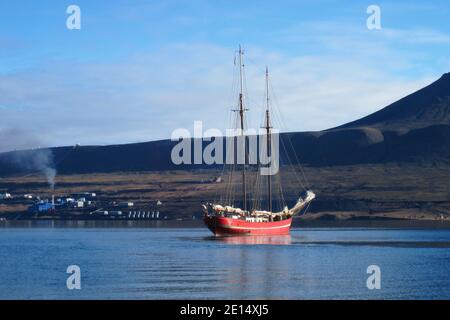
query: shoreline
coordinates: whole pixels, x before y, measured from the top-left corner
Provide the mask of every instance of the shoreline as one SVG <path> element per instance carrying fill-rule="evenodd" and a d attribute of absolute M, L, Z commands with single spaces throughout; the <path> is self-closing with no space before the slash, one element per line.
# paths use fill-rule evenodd
<path fill-rule="evenodd" d="M 127 228 L 162 229 L 175 229 L 173 228 L 187 229 L 191 228 L 207 230 L 202 221 L 198 220 L 159 220 L 155 221 L 131 220 L 75 220 L 35 219 L 33 220 L 0 220 L 0 229 L 6 228 L 95 228 L 104 229 Z M 391 229 L 450 229 L 450 221 L 426 220 L 389 219 L 381 220 L 367 220 L 362 219 L 346 220 L 306 220 L 297 218 L 293 220 L 292 229 L 315 228 L 338 228 Z"/>
<path fill-rule="evenodd" d="M 446 213 L 436 213 L 411 209 L 402 209 L 395 211 L 379 212 L 373 213 L 358 211 L 323 211 L 298 215 L 293 217 L 294 221 L 298 220 L 301 221 L 334 221 L 338 222 L 347 221 L 446 221 L 450 223 L 450 215 Z M 0 212 L 0 221 L 90 221 L 135 221 L 148 222 L 167 221 L 190 222 L 201 221 L 201 218 L 191 219 L 157 218 L 140 220 L 132 218 L 123 217 L 101 216 L 92 216 L 75 212 L 70 215 L 45 215 L 37 217 L 26 216 L 26 212 Z"/>
<path fill-rule="evenodd" d="M 446 222 L 450 224 L 450 216 L 445 213 L 435 213 L 411 210 L 412 209 L 405 209 L 396 211 L 371 213 L 356 211 L 328 211 L 302 214 L 293 217 L 294 222 L 308 223 L 317 222 L 339 223 L 355 221 L 356 222 L 369 222 L 380 221 L 378 222 L 400 221 L 413 223 L 414 222 Z M 26 216 L 26 212 L 0 212 L 0 222 L 9 221 L 70 221 L 74 222 L 81 221 L 131 222 L 154 223 L 162 222 L 169 223 L 197 223 L 202 221 L 202 218 L 192 219 L 176 219 L 170 218 L 160 219 L 145 219 L 141 220 L 125 217 L 115 217 L 109 216 L 105 217 L 99 216 L 92 216 L 80 214 L 74 214 L 69 216 L 65 215 L 48 215 L 36 217 Z"/>

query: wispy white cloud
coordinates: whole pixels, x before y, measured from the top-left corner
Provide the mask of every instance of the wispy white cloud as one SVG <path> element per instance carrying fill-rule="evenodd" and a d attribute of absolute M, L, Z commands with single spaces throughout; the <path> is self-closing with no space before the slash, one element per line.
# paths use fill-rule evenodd
<path fill-rule="evenodd" d="M 436 30 L 424 28 L 400 29 L 383 28 L 379 31 L 382 36 L 391 41 L 401 41 L 406 43 L 419 44 L 450 44 L 450 33 L 446 33 Z"/>

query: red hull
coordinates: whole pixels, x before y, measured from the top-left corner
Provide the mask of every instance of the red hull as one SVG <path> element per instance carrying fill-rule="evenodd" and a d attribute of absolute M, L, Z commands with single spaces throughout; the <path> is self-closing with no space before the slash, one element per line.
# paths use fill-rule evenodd
<path fill-rule="evenodd" d="M 219 236 L 228 235 L 288 235 L 291 228 L 292 218 L 281 221 L 269 222 L 250 222 L 243 220 L 224 217 L 204 216 L 204 221 L 207 226 L 214 234 Z"/>

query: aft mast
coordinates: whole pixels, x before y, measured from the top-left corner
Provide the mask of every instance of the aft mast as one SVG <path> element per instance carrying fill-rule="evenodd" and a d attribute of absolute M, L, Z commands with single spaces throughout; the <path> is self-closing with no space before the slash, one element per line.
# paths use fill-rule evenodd
<path fill-rule="evenodd" d="M 239 60 L 240 82 L 239 105 L 240 122 L 241 132 L 241 136 L 243 147 L 242 152 L 243 150 L 243 162 L 242 171 L 243 193 L 243 210 L 246 211 L 247 209 L 247 201 L 246 178 L 246 138 L 244 132 L 244 114 L 246 110 L 243 103 L 243 66 L 244 68 L 243 59 L 243 51 L 240 45 L 239 47 Z"/>
<path fill-rule="evenodd" d="M 268 68 L 266 65 L 266 117 L 265 126 L 267 137 L 267 153 L 269 160 L 271 156 L 271 127 L 272 129 L 270 122 L 270 110 L 269 89 L 269 77 Z M 268 183 L 268 204 L 269 212 L 272 212 L 272 196 L 271 175 L 269 171 L 268 177 L 267 175 Z M 270 171 L 270 165 L 270 164 L 268 164 L 268 167 Z"/>

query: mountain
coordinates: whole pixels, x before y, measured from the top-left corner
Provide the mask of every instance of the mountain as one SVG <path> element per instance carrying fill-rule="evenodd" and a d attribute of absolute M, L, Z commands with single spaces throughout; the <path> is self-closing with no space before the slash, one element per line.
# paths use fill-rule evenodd
<path fill-rule="evenodd" d="M 370 115 L 332 129 L 315 132 L 298 132 L 281 134 L 281 141 L 286 146 L 292 146 L 300 157 L 300 162 L 310 166 L 324 166 L 395 162 L 400 163 L 426 163 L 447 162 L 450 157 L 450 72 L 433 83 L 409 95 Z M 51 159 L 45 159 L 44 164 L 40 163 L 42 156 L 40 150 L 17 151 L 0 154 L 0 175 L 41 170 L 43 166 L 54 166 L 60 174 L 126 171 L 154 171 L 205 168 L 210 166 L 177 166 L 172 163 L 170 155 L 175 142 L 168 140 L 120 145 L 63 147 L 51 149 Z M 281 154 L 282 161 L 288 158 L 293 159 L 291 148 L 287 147 L 287 151 Z"/>
<path fill-rule="evenodd" d="M 345 165 L 365 163 L 402 162 L 446 162 L 450 154 L 450 73 L 446 73 L 440 79 L 376 112 L 362 118 L 334 128 L 318 132 L 302 133 L 294 133 L 290 134 L 297 150 L 309 150 L 302 155 L 304 161 L 311 165 Z"/>
<path fill-rule="evenodd" d="M 341 129 L 363 127 L 367 127 L 376 128 L 382 130 L 389 130 L 401 132 L 438 125 L 450 125 L 450 73 L 446 73 L 439 79 L 433 83 L 403 98 L 380 110 L 367 116 L 336 128 Z"/>

